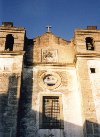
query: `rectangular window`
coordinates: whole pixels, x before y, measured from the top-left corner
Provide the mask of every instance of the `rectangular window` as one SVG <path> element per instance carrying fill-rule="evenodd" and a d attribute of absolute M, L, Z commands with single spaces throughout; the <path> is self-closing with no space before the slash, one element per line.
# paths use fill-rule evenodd
<path fill-rule="evenodd" d="M 40 128 L 47 129 L 59 129 L 63 128 L 63 123 L 61 119 L 61 112 L 60 101 L 59 97 L 60 98 L 59 96 L 43 96 L 43 100 L 42 113 L 42 127 Z"/>
<path fill-rule="evenodd" d="M 90 68 L 91 73 L 95 73 L 95 68 Z"/>

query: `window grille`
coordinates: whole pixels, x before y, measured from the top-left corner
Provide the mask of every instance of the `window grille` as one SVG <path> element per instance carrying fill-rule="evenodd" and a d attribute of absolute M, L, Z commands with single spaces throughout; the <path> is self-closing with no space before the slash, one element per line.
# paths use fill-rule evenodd
<path fill-rule="evenodd" d="M 43 107 L 42 122 L 42 128 L 47 129 L 59 129 L 63 128 L 63 123 L 62 123 L 60 111 L 61 111 L 60 108 L 59 96 L 44 96 L 43 99 Z"/>

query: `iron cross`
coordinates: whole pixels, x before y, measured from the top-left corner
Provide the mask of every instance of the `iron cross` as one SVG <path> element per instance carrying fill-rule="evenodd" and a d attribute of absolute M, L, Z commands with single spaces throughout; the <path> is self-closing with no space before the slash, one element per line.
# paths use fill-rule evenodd
<path fill-rule="evenodd" d="M 50 25 L 46 26 L 47 30 L 47 32 L 52 32 L 49 30 L 53 27 L 52 26 L 48 26 Z"/>

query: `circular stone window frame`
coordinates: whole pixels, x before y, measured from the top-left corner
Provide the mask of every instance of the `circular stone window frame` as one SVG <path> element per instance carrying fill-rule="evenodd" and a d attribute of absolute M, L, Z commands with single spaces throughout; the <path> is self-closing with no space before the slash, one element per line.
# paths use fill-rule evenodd
<path fill-rule="evenodd" d="M 55 89 L 59 87 L 61 83 L 61 77 L 59 76 L 60 75 L 54 72 L 47 72 L 43 73 L 40 77 L 39 82 L 40 86 L 46 89 L 53 90 L 51 89 Z M 55 77 L 56 79 L 57 77 L 57 83 L 56 81 L 55 85 L 50 86 L 45 84 L 44 82 L 44 78 L 49 75 L 50 75 L 51 75 Z"/>

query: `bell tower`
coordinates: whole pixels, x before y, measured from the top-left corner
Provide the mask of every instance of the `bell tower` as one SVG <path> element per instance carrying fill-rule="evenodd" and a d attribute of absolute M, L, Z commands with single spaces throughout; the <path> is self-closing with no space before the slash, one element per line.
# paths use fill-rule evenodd
<path fill-rule="evenodd" d="M 21 75 L 22 69 L 23 60 L 24 50 L 24 43 L 25 33 L 25 29 L 23 28 L 14 27 L 12 22 L 3 22 L 1 27 L 0 25 L 0 136 L 5 137 L 16 137 L 17 116 L 18 108 L 18 104 L 20 96 Z"/>
<path fill-rule="evenodd" d="M 24 41 L 23 43 L 24 39 L 25 30 L 24 28 L 20 28 L 14 27 L 12 22 L 3 22 L 1 27 L 0 28 L 0 51 L 4 52 L 4 51 L 8 52 L 6 51 L 14 52 L 23 51 L 24 45 Z"/>
<path fill-rule="evenodd" d="M 86 137 L 90 136 L 93 137 L 97 136 L 99 137 L 100 133 L 99 132 L 100 114 L 100 107 L 99 103 L 100 95 L 99 85 L 100 71 L 100 34 L 100 30 L 98 30 L 96 26 L 89 26 L 85 29 L 77 29 L 75 32 L 75 37 L 74 41 L 76 50 L 76 65 L 77 77 L 79 82 L 81 95 L 82 95 L 82 108 L 83 118 L 83 122 L 84 128 L 83 126 L 84 132 L 84 136 Z"/>

